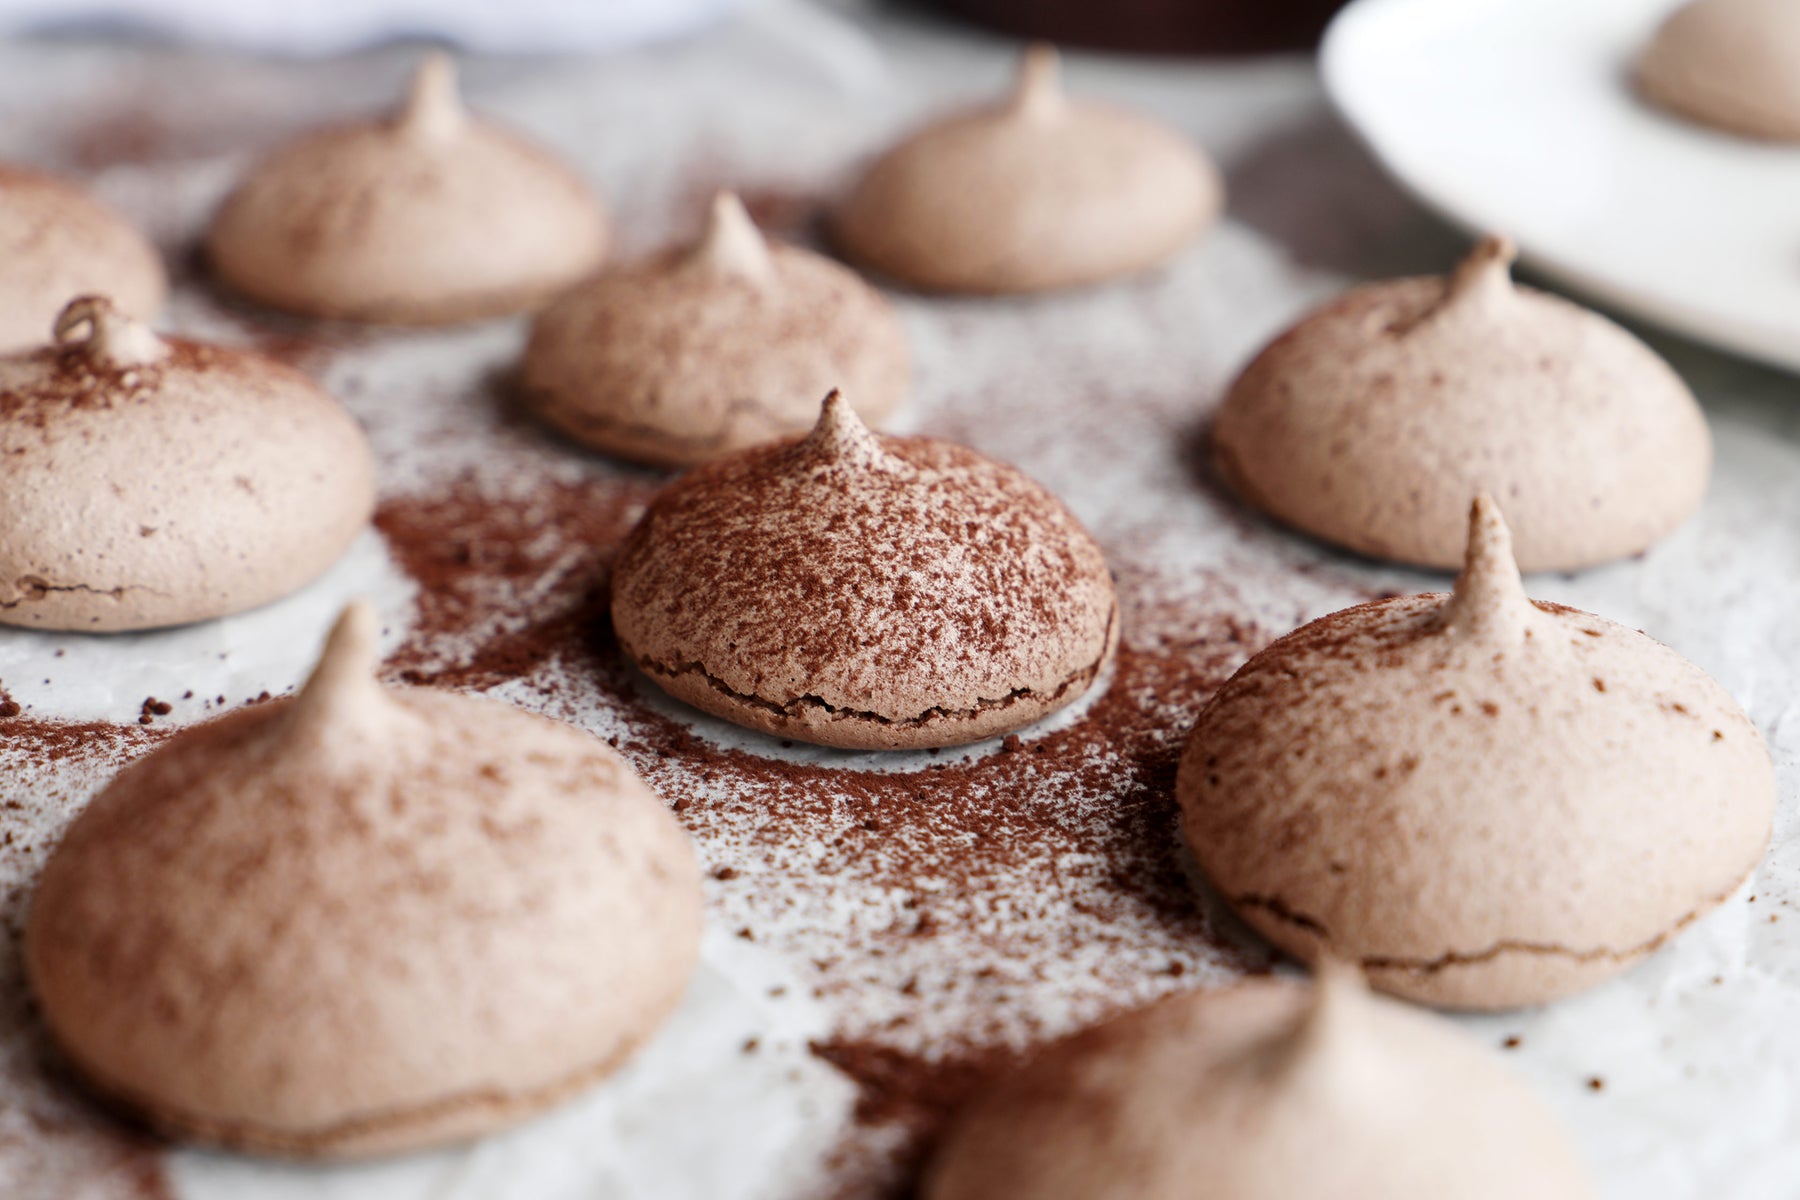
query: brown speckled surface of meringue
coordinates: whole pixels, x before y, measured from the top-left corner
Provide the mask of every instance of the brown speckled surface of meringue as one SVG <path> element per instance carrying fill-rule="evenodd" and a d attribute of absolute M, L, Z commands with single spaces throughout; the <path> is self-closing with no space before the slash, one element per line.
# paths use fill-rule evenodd
<path fill-rule="evenodd" d="M 1730 895 L 1755 868 L 1768 842 L 1775 796 L 1772 765 L 1758 731 L 1724 689 L 1701 669 L 1642 633 L 1575 609 L 1526 599 L 1496 505 L 1483 498 L 1470 513 L 1468 562 L 1453 592 L 1380 600 L 1324 617 L 1276 641 L 1240 669 L 1205 707 L 1181 759 L 1177 782 L 1185 839 L 1215 888 L 1248 922 L 1282 948 L 1306 958 L 1320 952 L 1357 963 L 1382 990 L 1450 1008 L 1491 1009 L 1541 1003 L 1578 991 L 1628 968 Z"/>
<path fill-rule="evenodd" d="M 1211 162 L 1181 134 L 1145 116 L 1108 104 L 1067 97 L 1060 90 L 1056 51 L 1040 44 L 1027 50 L 1014 93 L 1005 100 L 941 118 L 909 136 L 873 163 L 835 216 L 835 238 L 849 256 L 868 267 L 924 290 L 984 293 L 1027 292 L 1080 286 L 1135 272 L 1164 262 L 1214 222 L 1223 206 L 1223 185 Z"/>
<path fill-rule="evenodd" d="M 116 213 L 73 183 L 50 175 L 0 163 L 0 354 L 38 346 L 65 304 L 77 296 L 96 293 L 110 295 L 121 310 L 147 323 L 159 315 L 168 287 L 161 259 L 146 238 Z"/>
<path fill-rule="evenodd" d="M 612 269 L 554 302 L 536 321 L 522 369 L 522 392 L 538 414 L 579 441 L 624 458 L 666 465 L 689 464 L 773 438 L 806 432 L 817 417 L 816 397 L 838 387 L 857 397 L 862 417 L 876 425 L 903 402 L 911 379 L 905 332 L 885 299 L 848 269 L 808 250 L 763 240 L 735 196 L 717 197 L 705 235 L 692 246 Z"/>
<path fill-rule="evenodd" d="M 532 142 L 465 112 L 457 95 L 450 59 L 435 53 L 420 66 L 407 102 L 391 118 L 327 127 L 292 142 L 255 166 L 217 211 L 207 236 L 206 251 L 215 270 L 233 289 L 270 306 L 308 315 L 394 323 L 445 323 L 535 309 L 599 268 L 610 240 L 608 218 L 596 195 L 571 169 Z"/>
<path fill-rule="evenodd" d="M 948 441 L 874 435 L 833 392 L 811 434 L 714 459 L 677 480 L 655 499 L 624 545 L 612 576 L 612 619 L 623 650 L 653 681 L 679 699 L 738 724 L 784 737 L 845 748 L 881 749 L 950 746 L 1010 732 L 1078 699 L 1096 679 L 1116 647 L 1118 614 L 1111 574 L 1096 543 L 1060 501 L 1018 471 Z"/>
<path fill-rule="evenodd" d="M 1622 327 L 1567 301 L 1510 282 L 1511 243 L 1488 237 L 1449 278 L 1408 278 L 1360 286 L 1309 315 L 1261 351 L 1236 380 L 1215 417 L 1213 451 L 1226 482 L 1252 505 L 1309 534 L 1376 558 L 1447 569 L 1461 562 L 1468 497 L 1490 493 L 1504 506 L 1525 571 L 1577 569 L 1642 552 L 1697 510 L 1708 484 L 1712 455 L 1707 420 L 1685 384 L 1661 358 Z"/>
<path fill-rule="evenodd" d="M 1179 994 L 1074 1034 L 992 1083 L 960 1116 L 938 1152 L 922 1192 L 924 1200 L 1191 1200 L 1200 1197 L 1263 1200 L 1334 1197 L 1349 1200 L 1596 1200 L 1598 1194 L 1570 1141 L 1527 1085 L 1446 1020 L 1368 994 L 1353 972 L 1328 966 L 1314 983 L 1263 977 L 1218 990 Z"/>
<path fill-rule="evenodd" d="M 352 1158 L 459 1140 L 515 1123 L 607 1075 L 660 1025 L 681 996 L 696 960 L 702 915 L 698 868 L 683 831 L 664 806 L 608 747 L 583 731 L 486 699 L 423 689 L 387 689 L 374 682 L 376 624 L 372 609 L 354 604 L 340 620 L 311 679 L 297 696 L 247 708 L 185 730 L 119 775 L 76 820 L 44 869 L 24 939 L 28 973 L 54 1040 L 93 1088 L 171 1135 L 250 1151 L 303 1158 Z"/>
<path fill-rule="evenodd" d="M 1800 141 L 1800 6 L 1789 0 L 1693 0 L 1678 7 L 1660 26 L 1636 62 L 1634 78 L 1639 91 L 1650 101 L 1677 115 L 1726 132 L 1769 140 Z"/>
<path fill-rule="evenodd" d="M 325 571 L 368 523 L 374 504 L 374 462 L 360 425 L 338 402 L 297 371 L 254 353 L 172 338 L 164 340 L 96 296 L 71 302 L 57 322 L 54 345 L 0 358 L 0 460 L 6 463 L 5 521 L 0 524 L 0 624 L 87 631 L 140 629 L 193 622 L 253 608 L 291 593 Z"/>

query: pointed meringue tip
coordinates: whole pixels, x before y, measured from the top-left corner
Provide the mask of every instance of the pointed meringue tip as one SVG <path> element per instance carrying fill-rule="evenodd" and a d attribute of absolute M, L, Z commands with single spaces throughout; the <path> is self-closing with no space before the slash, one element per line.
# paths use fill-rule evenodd
<path fill-rule="evenodd" d="M 1328 1077 L 1354 1059 L 1355 1028 L 1369 991 L 1358 967 L 1323 953 L 1312 965 L 1313 977 L 1306 1000 L 1285 1031 L 1270 1045 L 1268 1067 L 1291 1079 Z"/>
<path fill-rule="evenodd" d="M 399 119 L 402 129 L 415 136 L 438 138 L 453 136 L 463 126 L 466 116 L 459 94 L 455 61 L 446 51 L 434 50 L 425 55 L 414 72 Z"/>
<path fill-rule="evenodd" d="M 1367 994 L 1367 985 L 1361 970 L 1354 964 L 1330 954 L 1322 953 L 1313 964 L 1312 997 L 1304 1020 L 1310 1026 L 1340 1021 L 1346 1009 L 1353 1009 Z"/>
<path fill-rule="evenodd" d="M 1060 111 L 1065 101 L 1061 85 L 1060 54 L 1052 44 L 1040 42 L 1029 45 L 1023 52 L 1008 107 L 1015 114 L 1037 117 L 1051 116 Z"/>
<path fill-rule="evenodd" d="M 1445 626 L 1453 632 L 1508 641 L 1519 641 L 1532 611 L 1513 552 L 1511 533 L 1496 502 L 1487 494 L 1477 495 L 1470 507 L 1464 568 L 1457 578 L 1445 611 Z"/>
<path fill-rule="evenodd" d="M 859 440 L 872 436 L 860 418 L 838 388 L 833 388 L 822 401 L 820 417 L 813 432 L 814 436 L 832 443 Z"/>
<path fill-rule="evenodd" d="M 1501 235 L 1489 234 L 1480 238 L 1470 252 L 1453 270 L 1449 283 L 1451 297 L 1503 294 L 1512 291 L 1511 267 L 1517 256 L 1516 247 L 1510 239 Z"/>
<path fill-rule="evenodd" d="M 345 607 L 329 632 L 317 663 L 295 702 L 294 718 L 298 727 L 315 727 L 327 722 L 348 704 L 354 704 L 357 697 L 378 692 L 376 677 L 379 626 L 375 608 L 365 600 L 355 600 Z"/>
<path fill-rule="evenodd" d="M 98 295 L 82 295 L 66 304 L 57 317 L 52 330 L 54 343 L 60 346 L 80 346 L 89 357 L 118 367 L 146 365 L 161 359 L 167 352 L 167 345 L 145 324 L 122 312 L 109 298 Z"/>
<path fill-rule="evenodd" d="M 809 446 L 824 453 L 835 461 L 872 465 L 878 463 L 887 456 L 878 437 L 861 420 L 839 389 L 833 389 L 824 399 L 819 420 L 806 441 Z"/>
<path fill-rule="evenodd" d="M 1497 575 L 1504 579 L 1519 580 L 1519 574 L 1513 555 L 1511 533 L 1498 505 L 1489 494 L 1483 493 L 1473 499 L 1469 509 L 1467 541 L 1463 574 L 1458 583 L 1481 580 Z"/>
<path fill-rule="evenodd" d="M 705 232 L 691 254 L 691 261 L 715 273 L 739 277 L 758 284 L 768 282 L 773 276 L 773 265 L 768 244 L 736 194 L 730 191 L 721 191 L 713 199 Z"/>

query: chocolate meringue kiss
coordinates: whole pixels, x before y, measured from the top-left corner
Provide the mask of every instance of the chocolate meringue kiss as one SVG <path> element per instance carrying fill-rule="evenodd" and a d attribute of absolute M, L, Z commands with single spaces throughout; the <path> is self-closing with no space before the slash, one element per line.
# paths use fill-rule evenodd
<path fill-rule="evenodd" d="M 167 292 L 166 276 L 158 254 L 147 240 L 121 217 L 74 184 L 54 176 L 0 164 L 0 354 L 37 346 L 69 298 L 92 293 L 108 294 L 122 311 L 146 323 L 158 316 Z"/>
<path fill-rule="evenodd" d="M 1223 183 L 1209 160 L 1181 134 L 1131 110 L 1064 96 L 1058 81 L 1058 58 L 1053 48 L 1037 44 L 1026 51 L 1013 95 L 1002 101 L 939 119 L 916 132 L 874 162 L 836 216 L 835 236 L 848 256 L 871 268 L 925 290 L 985 293 L 1028 292 L 1089 284 L 1153 266 L 1173 256 L 1215 221 L 1223 206 Z"/>
<path fill-rule="evenodd" d="M 1734 134 L 1778 141 L 1800 141 L 1800 7 L 1788 0 L 1690 0 L 1666 17 L 1636 63 L 1635 82 L 1642 96 L 1676 115 Z"/>
<path fill-rule="evenodd" d="M 1054 1043 L 1023 1068 L 1003 1075 L 959 1117 L 932 1164 L 922 1196 L 928 1200 L 1191 1200 L 1200 1196 L 1250 1200 L 1340 1197 L 1349 1200 L 1596 1200 L 1598 1193 L 1567 1138 L 1528 1087 L 1446 1020 L 1368 994 L 1353 972 L 1327 965 L 1313 984 L 1278 978 L 1253 979 L 1225 989 L 1176 995 Z"/>
<path fill-rule="evenodd" d="M 1459 564 L 1468 498 L 1486 492 L 1504 505 L 1516 539 L 1519 566 L 1528 571 L 1576 569 L 1639 553 L 1674 529 L 1701 504 L 1711 469 L 1711 441 L 1704 416 L 1684 382 L 1653 351 L 1616 324 L 1560 298 L 1513 285 L 1508 274 L 1514 248 L 1501 238 L 1485 238 L 1448 279 L 1412 278 L 1362 285 L 1305 318 L 1263 350 L 1234 383 L 1216 416 L 1212 443 L 1225 481 L 1251 504 L 1306 533 L 1373 557 L 1445 569 Z"/>
<path fill-rule="evenodd" d="M 810 428 L 817 415 L 816 398 L 837 386 L 858 397 L 864 418 L 877 423 L 901 404 L 910 384 L 909 354 L 903 329 L 888 303 L 849 269 L 805 249 L 764 241 L 735 195 L 717 196 L 705 234 L 696 244 L 607 271 L 551 305 L 537 320 L 523 363 L 522 392 L 539 415 L 581 442 L 627 459 L 679 466 Z"/>
<path fill-rule="evenodd" d="M 374 682 L 376 619 L 361 603 L 346 609 L 302 692 L 185 729 L 119 775 L 76 820 L 45 867 L 25 932 L 25 964 L 54 1041 L 96 1091 L 178 1137 L 285 1157 L 341 1158 L 405 1150 L 478 1135 L 517 1122 L 606 1076 L 662 1023 L 695 965 L 702 914 L 697 864 L 681 829 L 667 809 L 607 747 L 585 732 L 490 700 L 422 689 L 388 689 Z"/>
<path fill-rule="evenodd" d="M 285 146 L 254 168 L 217 211 L 205 244 L 212 264 L 224 281 L 253 300 L 301 314 L 366 321 L 433 324 L 493 316 L 537 308 L 599 267 L 609 242 L 609 221 L 596 195 L 569 168 L 532 142 L 466 113 L 457 95 L 451 59 L 435 53 L 422 62 L 405 105 L 390 118 L 325 128 Z"/>
<path fill-rule="evenodd" d="M 1467 564 L 1453 591 L 1366 603 L 1318 620 L 1274 642 L 1237 672 L 1204 708 L 1180 762 L 1177 784 L 1185 840 L 1214 886 L 1244 919 L 1282 948 L 1305 958 L 1324 953 L 1358 964 L 1379 989 L 1446 1007 L 1489 1009 L 1548 1002 L 1620 973 L 1729 896 L 1757 866 L 1770 835 L 1775 790 L 1770 758 L 1756 729 L 1731 697 L 1702 670 L 1643 634 L 1578 610 L 1526 599 L 1496 505 L 1483 498 L 1471 510 Z"/>
<path fill-rule="evenodd" d="M 679 699 L 727 720 L 783 737 L 847 748 L 880 749 L 957 745 L 1015 730 L 1078 699 L 1101 673 L 1117 642 L 1118 611 L 1112 580 L 1099 547 L 1060 501 L 1015 469 L 945 441 L 872 434 L 834 391 L 811 434 L 738 452 L 696 467 L 658 495 L 626 541 L 613 571 L 612 618 L 622 649 L 651 680 Z"/>
<path fill-rule="evenodd" d="M 253 608 L 293 592 L 326 570 L 368 523 L 374 504 L 374 463 L 367 441 L 353 417 L 302 374 L 256 354 L 156 335 L 98 296 L 70 302 L 55 324 L 55 344 L 0 358 L 0 460 L 6 464 L 5 520 L 0 523 L 0 623 L 82 631 L 132 630 L 192 622 Z"/>

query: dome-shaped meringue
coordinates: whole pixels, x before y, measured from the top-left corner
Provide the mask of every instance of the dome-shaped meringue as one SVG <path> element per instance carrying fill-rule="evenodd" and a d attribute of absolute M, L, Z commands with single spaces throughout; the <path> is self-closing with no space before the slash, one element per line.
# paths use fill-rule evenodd
<path fill-rule="evenodd" d="M 1612 322 L 1557 297 L 1513 286 L 1508 274 L 1512 246 L 1488 237 L 1448 279 L 1410 278 L 1361 286 L 1310 315 L 1264 349 L 1235 382 L 1216 416 L 1214 451 L 1227 482 L 1251 503 L 1303 531 L 1373 557 L 1442 568 L 1460 562 L 1468 497 L 1486 491 L 1504 504 L 1517 540 L 1519 565 L 1527 571 L 1578 568 L 1641 552 L 1697 509 L 1709 479 L 1712 447 L 1704 416 L 1683 382 L 1653 351 Z"/>
<path fill-rule="evenodd" d="M 1571 1145 L 1528 1087 L 1445 1020 L 1368 994 L 1352 972 L 1328 968 L 1313 985 L 1277 978 L 1254 979 L 1222 990 L 1181 993 L 1050 1045 L 1025 1067 L 1002 1077 L 962 1115 L 936 1156 L 923 1191 L 924 1200 L 1189 1200 L 1202 1197 L 1236 1200 L 1591 1200 L 1598 1195 Z"/>
<path fill-rule="evenodd" d="M 73 184 L 56 177 L 11 166 L 0 166 L 0 354 L 37 346 L 70 298 L 95 292 L 110 295 L 123 311 L 145 322 L 155 319 L 163 304 L 168 286 L 160 257 L 147 240 L 124 219 Z"/>
<path fill-rule="evenodd" d="M 55 1040 L 95 1089 L 168 1132 L 214 1144 L 300 1157 L 355 1157 L 470 1137 L 519 1120 L 608 1074 L 664 1020 L 696 963 L 701 909 L 698 866 L 676 820 L 615 755 L 586 732 L 482 698 L 376 684 L 374 613 L 355 604 L 341 618 L 312 677 L 298 697 L 243 709 L 184 731 L 120 774 L 75 822 L 45 868 L 31 911 L 25 949 L 29 976 Z"/>
<path fill-rule="evenodd" d="M 1025 292 L 1084 285 L 1150 267 L 1172 256 L 1215 220 L 1223 205 L 1222 183 L 1213 165 L 1179 133 L 1143 116 L 1105 104 L 1066 98 L 1059 88 L 1055 50 L 1041 45 L 1028 49 L 1011 98 L 934 121 L 876 160 L 836 216 L 835 233 L 845 251 L 862 264 L 927 290 L 987 293 Z"/>
<path fill-rule="evenodd" d="M 253 353 L 157 336 L 97 296 L 71 301 L 55 324 L 55 344 L 0 359 L 0 460 L 6 464 L 5 520 L 0 522 L 0 623 L 88 631 L 138 629 L 197 621 L 256 607 L 296 590 L 330 567 L 368 522 L 374 505 L 374 461 L 361 429 L 338 402 L 292 368 Z"/>
<path fill-rule="evenodd" d="M 1320 951 L 1357 963 L 1380 989 L 1447 1007 L 1496 1008 L 1547 1002 L 1620 972 L 1729 895 L 1757 864 L 1769 837 L 1774 798 L 1773 768 L 1757 730 L 1725 691 L 1700 669 L 1643 634 L 1580 611 L 1526 599 L 1496 506 L 1483 498 L 1470 516 L 1468 560 L 1454 592 L 1380 600 L 1322 618 L 1276 641 L 1240 669 L 1204 708 L 1181 760 L 1177 783 L 1186 840 L 1214 885 L 1247 921 L 1281 947 L 1304 957 Z"/>
<path fill-rule="evenodd" d="M 1638 88 L 1652 102 L 1679 115 L 1730 132 L 1761 138 L 1800 141 L 1800 7 L 1791 0 L 1692 0 L 1676 9 L 1662 24 L 1637 61 L 1635 77 Z"/>
<path fill-rule="evenodd" d="M 952 746 L 1015 730 L 1081 697 L 1109 659 L 1117 639 L 1117 607 L 1112 580 L 1098 545 L 1059 500 L 1017 470 L 945 441 L 873 435 L 834 391 L 811 434 L 714 459 L 676 480 L 654 500 L 622 549 L 612 577 L 612 619 L 623 650 L 652 680 L 679 699 L 738 724 L 795 739 L 851 749 Z"/>
<path fill-rule="evenodd" d="M 451 60 L 436 53 L 422 63 L 405 106 L 391 118 L 332 127 L 301 137 L 255 167 L 215 214 L 206 244 L 211 263 L 228 284 L 253 299 L 297 313 L 380 322 L 439 323 L 486 317 L 536 308 L 600 267 L 610 237 L 607 216 L 590 188 L 566 166 L 520 136 L 466 114 L 457 96 Z"/>
<path fill-rule="evenodd" d="M 523 364 L 523 392 L 540 415 L 578 440 L 621 457 L 661 464 L 689 464 L 777 437 L 806 432 L 817 417 L 816 398 L 837 386 L 858 397 L 865 417 L 877 423 L 901 404 L 909 385 L 909 356 L 903 328 L 881 295 L 840 264 L 801 248 L 765 242 L 735 196 L 723 193 L 715 200 L 705 236 L 690 247 L 613 269 L 562 297 L 538 318 Z"/>

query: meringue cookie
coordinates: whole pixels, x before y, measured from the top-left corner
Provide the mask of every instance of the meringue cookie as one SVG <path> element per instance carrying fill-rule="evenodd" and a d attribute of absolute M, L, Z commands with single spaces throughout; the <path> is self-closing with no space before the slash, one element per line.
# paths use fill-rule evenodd
<path fill-rule="evenodd" d="M 901 404 L 909 386 L 909 356 L 904 332 L 886 300 L 846 268 L 804 249 L 765 242 L 735 196 L 718 196 L 704 237 L 695 245 L 610 271 L 559 299 L 538 318 L 523 362 L 522 391 L 540 416 L 581 442 L 621 457 L 658 464 L 690 464 L 766 440 L 807 431 L 818 415 L 814 398 L 840 386 L 858 397 L 865 417 L 877 423 Z"/>
<path fill-rule="evenodd" d="M 1015 92 L 1007 100 L 940 119 L 911 135 L 872 165 L 838 213 L 834 231 L 846 254 L 869 267 L 926 290 L 989 293 L 1026 292 L 1077 286 L 1135 272 L 1167 260 L 1214 222 L 1223 207 L 1223 186 L 1217 171 L 1199 150 L 1176 131 L 1126 109 L 1064 97 L 1057 79 L 1056 51 L 1041 44 L 1026 51 Z"/>
<path fill-rule="evenodd" d="M 1373 557 L 1441 568 L 1456 566 L 1462 556 L 1464 515 L 1470 495 L 1489 492 L 1504 504 L 1516 535 L 1519 566 L 1528 571 L 1580 568 L 1641 552 L 1690 516 L 1705 495 L 1712 445 L 1704 416 L 1682 380 L 1649 348 L 1610 321 L 1559 298 L 1512 285 L 1508 275 L 1514 249 L 1502 239 L 1487 237 L 1448 279 L 1410 278 L 1360 286 L 1305 318 L 1262 351 L 1233 384 L 1216 417 L 1212 440 L 1226 483 L 1256 507 L 1308 533 Z"/>
<path fill-rule="evenodd" d="M 845 748 L 911 748 L 955 745 L 1016 730 L 1082 696 L 1110 658 L 1117 641 L 1117 603 L 1109 570 L 1094 540 L 1057 499 L 1018 471 L 949 442 L 873 435 L 834 391 L 811 434 L 719 458 L 676 480 L 654 500 L 622 549 L 612 577 L 612 618 L 623 651 L 658 685 L 681 700 L 740 725 L 790 738 Z"/>
<path fill-rule="evenodd" d="M 1190 1200 L 1202 1196 L 1249 1200 L 1337 1197 L 1346 1200 L 1595 1200 L 1598 1193 L 1563 1132 L 1524 1083 L 1446 1021 L 1368 994 L 1352 972 L 1327 968 L 1311 986 L 1287 979 L 1257 978 L 1223 990 L 1183 993 L 1086 1030 L 1048 1048 L 1026 1067 L 1002 1077 L 962 1115 L 937 1155 L 922 1195 L 927 1200 Z"/>
<path fill-rule="evenodd" d="M 1436 1005 L 1483 1010 L 1546 1002 L 1621 972 L 1730 894 L 1756 866 L 1769 839 L 1774 797 L 1772 766 L 1757 730 L 1728 694 L 1699 668 L 1639 632 L 1573 609 L 1526 599 L 1497 507 L 1484 497 L 1471 510 L 1467 564 L 1452 593 L 1408 596 L 1353 607 L 1300 628 L 1253 657 L 1204 708 L 1181 760 L 1177 783 L 1186 841 L 1217 889 L 1249 923 L 1284 949 L 1304 957 L 1321 951 L 1358 963 L 1380 989 Z"/>
<path fill-rule="evenodd" d="M 255 167 L 215 214 L 206 242 L 211 262 L 225 281 L 247 296 L 275 307 L 309 315 L 399 323 L 445 323 L 534 309 L 599 268 L 610 240 L 608 219 L 596 196 L 570 169 L 531 142 L 467 114 L 457 96 L 452 61 L 436 53 L 423 61 L 404 108 L 389 119 L 324 128 L 289 144 Z"/>
<path fill-rule="evenodd" d="M 374 458 L 358 424 L 335 400 L 295 370 L 253 353 L 157 336 L 98 296 L 69 303 L 55 325 L 56 344 L 0 359 L 0 460 L 7 464 L 6 520 L 0 523 L 0 623 L 88 631 L 139 629 L 198 621 L 256 607 L 295 591 L 328 568 L 367 524 L 374 506 Z"/>
<path fill-rule="evenodd" d="M 120 216 L 72 183 L 53 176 L 10 166 L 0 166 L 0 331 L 0 354 L 37 346 L 61 309 L 73 297 L 95 292 L 109 294 L 123 311 L 146 322 L 156 318 L 166 298 L 167 280 L 158 252 Z"/>
<path fill-rule="evenodd" d="M 701 915 L 698 867 L 682 830 L 660 801 L 598 740 L 574 728 L 486 699 L 375 683 L 375 615 L 360 603 L 341 616 L 313 676 L 296 698 L 250 707 L 184 731 L 118 776 L 74 823 L 44 870 L 25 934 L 26 966 L 54 1040 L 96 1090 L 171 1134 L 224 1146 L 294 1157 L 351 1158 L 469 1138 L 518 1121 L 611 1073 L 670 1013 L 696 962 Z"/>
<path fill-rule="evenodd" d="M 1732 133 L 1767 139 L 1800 142 L 1800 7 L 1787 0 L 1694 0 L 1679 7 L 1662 23 L 1636 63 L 1635 81 L 1640 92 L 1655 104 L 1678 115 Z"/>

